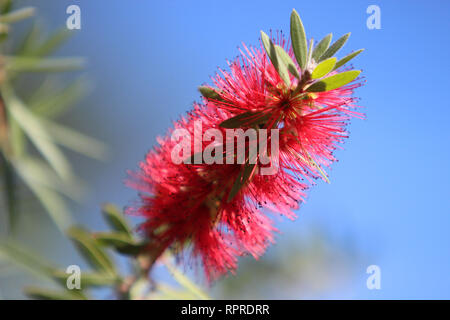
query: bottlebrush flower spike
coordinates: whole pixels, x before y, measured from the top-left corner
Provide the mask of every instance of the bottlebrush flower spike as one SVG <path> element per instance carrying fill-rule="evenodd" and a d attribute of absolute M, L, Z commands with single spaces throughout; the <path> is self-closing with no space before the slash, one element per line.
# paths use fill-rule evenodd
<path fill-rule="evenodd" d="M 357 101 L 352 92 L 362 84 L 357 79 L 359 72 L 348 67 L 343 69 L 343 65 L 363 50 L 356 51 L 340 60 L 332 57 L 345 43 L 349 34 L 342 37 L 330 46 L 331 34 L 324 38 L 314 49 L 312 40 L 307 46 L 306 35 L 298 15 L 294 10 L 291 16 L 291 43 L 280 32 L 274 40 L 262 32 L 261 49 L 244 47 L 239 58 L 229 64 L 229 71 L 223 70 L 213 78 L 214 87 L 204 86 L 198 88 L 204 97 L 202 104 L 194 104 L 193 110 L 174 124 L 166 137 L 158 139 L 159 145 L 149 152 L 137 172 L 130 172 L 128 185 L 142 192 L 139 202 L 127 211 L 148 218 L 140 227 L 151 242 L 149 249 L 155 260 L 168 248 L 178 251 L 185 249 L 202 263 L 208 280 L 213 280 L 229 271 L 233 272 L 237 267 L 237 256 L 250 254 L 257 259 L 274 239 L 275 228 L 267 213 L 271 211 L 293 219 L 295 210 L 305 197 L 304 191 L 313 180 L 319 177 L 329 180 L 324 170 L 334 159 L 333 152 L 347 136 L 345 127 L 351 116 L 363 116 L 354 110 Z M 226 129 L 275 129 L 279 134 L 279 159 L 271 159 L 269 164 L 263 162 L 259 155 L 252 165 L 250 151 L 244 153 L 244 163 L 225 163 L 224 159 L 238 159 L 240 154 L 233 150 L 222 151 L 225 144 L 235 145 L 234 137 L 228 138 Z M 180 143 L 173 135 L 181 128 L 194 138 L 196 132 L 203 138 L 211 129 L 227 140 L 222 145 L 203 141 L 198 145 L 190 139 L 186 146 L 191 150 L 185 160 L 177 163 L 173 161 L 173 153 Z M 213 145 L 220 148 L 214 150 L 215 159 L 222 160 L 212 163 L 189 163 L 199 154 L 205 153 Z M 262 175 L 260 169 L 277 163 L 281 169 L 270 175 Z M 266 152 L 272 155 L 275 151 L 272 145 Z M 200 122 L 201 128 L 195 126 Z"/>

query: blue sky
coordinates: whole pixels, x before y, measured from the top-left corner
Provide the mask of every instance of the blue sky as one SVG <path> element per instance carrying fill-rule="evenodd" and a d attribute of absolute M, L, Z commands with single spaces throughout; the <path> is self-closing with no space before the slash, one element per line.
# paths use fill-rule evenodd
<path fill-rule="evenodd" d="M 257 45 L 260 30 L 281 29 L 288 34 L 290 11 L 295 7 L 301 16 L 308 36 L 318 40 L 331 31 L 337 37 L 350 31 L 352 35 L 338 57 L 362 47 L 367 50 L 353 61 L 355 68 L 362 69 L 368 83 L 357 91 L 368 120 L 354 120 L 350 127 L 351 137 L 337 154 L 339 159 L 331 172 L 331 184 L 320 183 L 311 190 L 307 203 L 300 209 L 298 221 L 277 224 L 284 232 L 301 232 L 311 225 L 319 223 L 336 236 L 350 235 L 354 246 L 368 258 L 355 269 L 361 270 L 356 282 L 349 284 L 352 294 L 333 295 L 338 298 L 450 298 L 450 269 L 449 134 L 450 105 L 447 99 L 450 45 L 448 41 L 450 2 L 446 1 L 212 1 L 73 1 L 63 0 L 39 5 L 42 14 L 51 26 L 65 25 L 65 8 L 71 4 L 79 4 L 82 14 L 82 28 L 61 53 L 86 56 L 89 62 L 87 71 L 97 86 L 90 97 L 94 103 L 73 114 L 75 121 L 89 111 L 92 117 L 82 120 L 85 131 L 105 139 L 111 146 L 115 157 L 106 165 L 91 166 L 83 173 L 93 184 L 96 191 L 78 211 L 81 218 L 98 224 L 101 218 L 93 215 L 103 201 L 112 201 L 125 206 L 136 194 L 122 185 L 126 169 L 133 169 L 155 142 L 156 135 L 164 133 L 172 121 L 189 109 L 193 100 L 199 100 L 197 85 L 207 82 L 218 66 L 224 67 L 227 59 L 235 57 L 242 42 Z M 379 264 L 382 274 L 382 290 L 370 292 L 365 285 L 367 264 Z M 381 30 L 369 30 L 366 26 L 366 8 L 373 3 L 381 8 Z"/>

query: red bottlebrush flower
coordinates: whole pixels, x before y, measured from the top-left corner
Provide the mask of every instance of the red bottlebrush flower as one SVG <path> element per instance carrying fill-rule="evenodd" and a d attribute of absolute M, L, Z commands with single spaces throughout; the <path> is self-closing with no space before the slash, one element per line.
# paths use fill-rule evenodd
<path fill-rule="evenodd" d="M 363 50 L 358 51 L 338 61 L 332 57 L 348 39 L 347 34 L 329 47 L 331 36 L 325 37 L 313 51 L 312 41 L 308 48 L 300 19 L 294 10 L 291 19 L 292 45 L 280 34 L 275 42 L 262 32 L 262 49 L 244 47 L 242 55 L 229 65 L 229 71 L 222 70 L 213 80 L 215 87 L 200 87 L 204 104 L 198 105 L 184 118 L 174 123 L 174 127 L 166 137 L 158 139 L 159 145 L 149 152 L 139 171 L 130 173 L 128 184 L 142 192 L 140 202 L 127 211 L 148 218 L 141 228 L 150 240 L 151 253 L 155 259 L 167 248 L 178 250 L 186 249 L 202 263 L 208 280 L 213 280 L 229 271 L 233 272 L 237 266 L 237 256 L 250 254 L 257 258 L 265 252 L 266 248 L 274 239 L 275 228 L 265 209 L 279 213 L 291 219 L 295 218 L 294 211 L 305 196 L 304 190 L 309 186 L 301 180 L 311 180 L 320 176 L 327 180 L 322 168 L 334 160 L 333 152 L 347 135 L 345 127 L 350 117 L 362 115 L 354 111 L 356 100 L 352 95 L 361 82 L 354 82 L 359 72 L 341 67 Z M 271 159 L 269 165 L 279 164 L 280 169 L 267 176 L 258 171 L 266 166 L 259 153 L 252 165 L 250 151 L 243 154 L 245 162 L 241 163 L 189 161 L 206 152 L 212 146 L 222 146 L 214 150 L 215 159 L 239 159 L 239 152 L 227 150 L 223 153 L 223 146 L 229 143 L 226 128 L 252 129 L 261 132 L 265 129 L 279 130 L 279 159 Z M 221 137 L 227 137 L 223 142 L 195 141 L 196 134 L 204 137 L 213 129 Z M 186 136 L 194 137 L 180 147 L 176 130 L 184 130 Z M 265 151 L 272 156 L 276 153 L 272 145 Z M 174 150 L 181 161 L 173 161 Z M 276 141 L 271 135 L 265 142 Z M 184 146 L 189 148 L 188 154 L 184 154 Z M 182 160 L 178 155 L 183 150 Z"/>
<path fill-rule="evenodd" d="M 148 153 L 145 161 L 141 163 L 139 172 L 130 172 L 130 178 L 128 185 L 142 192 L 140 203 L 128 209 L 128 213 L 144 216 L 147 220 L 140 228 L 151 240 L 152 249 L 157 256 L 170 247 L 176 251 L 190 247 L 191 254 L 202 262 L 208 280 L 212 281 L 229 270 L 233 271 L 237 266 L 237 256 L 250 254 L 257 258 L 263 254 L 269 243 L 273 241 L 274 228 L 271 219 L 260 210 L 264 207 L 276 211 L 290 218 L 295 216 L 292 210 L 297 208 L 297 203 L 303 195 L 302 190 L 306 187 L 294 181 L 289 175 L 282 171 L 270 176 L 255 176 L 247 186 L 245 192 L 241 190 L 230 202 L 227 199 L 233 184 L 239 175 L 242 165 L 238 164 L 177 164 L 172 161 L 172 153 L 178 141 L 172 141 L 171 136 L 175 129 L 186 129 L 191 137 L 195 134 L 195 121 L 201 121 L 202 127 L 201 135 L 211 128 L 225 130 L 218 125 L 230 116 L 222 111 L 209 104 L 208 106 L 195 105 L 193 111 L 184 118 L 175 123 L 173 128 L 165 138 L 158 139 L 159 146 Z M 203 142 L 202 151 L 209 144 Z"/>
<path fill-rule="evenodd" d="M 301 90 L 302 81 L 307 84 L 317 63 L 312 58 L 300 80 L 290 73 L 289 77 L 291 85 L 287 86 L 275 68 L 261 44 L 261 49 L 244 47 L 239 57 L 229 64 L 230 71 L 219 70 L 218 74 L 213 78 L 214 90 L 219 93 L 221 99 L 210 99 L 218 108 L 228 111 L 234 116 L 244 113 L 249 112 L 248 121 L 244 121 L 243 125 L 253 126 L 253 120 L 266 119 L 264 124 L 266 128 L 280 127 L 280 163 L 283 168 L 289 169 L 299 178 L 316 178 L 320 176 L 327 180 L 322 168 L 329 165 L 335 159 L 332 153 L 347 136 L 346 129 L 347 123 L 351 116 L 364 117 L 361 113 L 353 111 L 356 106 L 357 99 L 353 96 L 354 89 L 361 86 L 361 82 L 353 82 L 333 90 L 318 92 L 309 92 Z M 287 52 L 290 57 L 294 62 L 295 56 L 290 44 L 280 32 L 273 41 Z M 328 76 L 336 75 L 341 71 L 347 71 L 351 68 L 340 68 L 329 73 Z M 296 62 L 295 67 L 301 72 L 300 68 Z"/>

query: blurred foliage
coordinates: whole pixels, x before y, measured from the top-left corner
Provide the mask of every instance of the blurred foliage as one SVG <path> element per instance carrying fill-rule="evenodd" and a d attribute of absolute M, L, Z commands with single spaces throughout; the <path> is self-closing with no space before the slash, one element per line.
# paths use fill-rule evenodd
<path fill-rule="evenodd" d="M 79 132 L 58 123 L 57 118 L 62 115 L 85 95 L 88 89 L 88 82 L 83 78 L 72 80 L 62 86 L 61 78 L 55 78 L 56 74 L 79 69 L 84 65 L 84 59 L 76 57 L 52 57 L 53 53 L 70 38 L 71 32 L 65 29 L 47 35 L 38 23 L 34 23 L 30 26 L 20 42 L 14 41 L 17 37 L 11 37 L 14 25 L 30 18 L 35 14 L 35 9 L 31 7 L 15 9 L 12 0 L 0 0 L 0 156 L 1 192 L 4 199 L 0 203 L 2 213 L 7 212 L 0 217 L 2 226 L 7 226 L 8 233 L 12 232 L 21 210 L 20 204 L 23 200 L 19 190 L 25 189 L 30 191 L 48 213 L 57 226 L 62 230 L 71 225 L 72 221 L 65 199 L 70 198 L 78 201 L 82 195 L 83 186 L 74 173 L 71 164 L 62 150 L 63 147 L 96 159 L 104 159 L 107 150 L 102 143 Z"/>
<path fill-rule="evenodd" d="M 80 288 L 69 289 L 68 283 L 72 274 L 63 268 L 57 266 L 14 242 L 0 243 L 0 259 L 52 284 L 52 288 L 46 288 L 33 286 L 25 288 L 25 292 L 29 297 L 37 299 L 68 300 L 91 298 L 90 289 L 102 287 L 109 289 L 115 298 L 139 300 L 144 299 L 209 299 L 208 295 L 193 283 L 174 266 L 172 262 L 173 258 L 169 255 L 165 256 L 158 262 L 164 264 L 179 285 L 175 287 L 164 283 L 154 283 L 150 277 L 150 270 L 154 262 L 144 249 L 147 245 L 146 241 L 135 237 L 129 232 L 130 228 L 122 212 L 115 206 L 108 204 L 103 207 L 104 218 L 113 230 L 102 232 L 90 232 L 80 226 L 72 226 L 67 230 L 67 234 L 81 254 L 91 267 L 91 271 L 81 273 Z M 123 275 L 116 265 L 114 255 L 126 255 L 131 271 L 129 275 Z"/>
<path fill-rule="evenodd" d="M 149 270 L 154 261 L 142 250 L 148 245 L 145 241 L 135 238 L 122 212 L 112 205 L 105 205 L 103 211 L 105 219 L 114 231 L 92 233 L 82 227 L 74 225 L 66 204 L 66 198 L 81 199 L 83 186 L 73 171 L 72 167 L 61 146 L 92 158 L 101 160 L 105 158 L 106 148 L 103 143 L 58 123 L 57 119 L 84 96 L 88 89 L 88 83 L 83 76 L 67 83 L 54 75 L 83 68 L 84 59 L 76 57 L 53 57 L 54 52 L 69 39 L 71 32 L 65 29 L 46 35 L 38 23 L 33 23 L 20 42 L 14 41 L 17 37 L 11 37 L 13 25 L 34 16 L 36 10 L 31 7 L 15 9 L 12 0 L 0 0 L 0 175 L 2 181 L 0 191 L 2 197 L 1 206 L 0 226 L 7 226 L 5 237 L 0 233 L 0 268 L 2 278 L 10 272 L 17 273 L 17 267 L 45 282 L 53 284 L 48 288 L 33 286 L 24 289 L 27 296 L 38 299 L 88 299 L 90 288 L 102 287 L 111 289 L 116 298 L 127 299 L 168 299 L 175 298 L 208 299 L 207 295 L 172 265 L 170 255 L 161 259 L 178 283 L 179 287 L 162 284 L 155 285 L 149 278 Z M 68 288 L 67 281 L 71 274 L 20 244 L 11 236 L 19 214 L 25 214 L 23 208 L 24 198 L 22 190 L 32 193 L 48 213 L 61 232 L 69 238 L 93 271 L 82 273 L 80 290 Z M 132 267 L 131 275 L 125 276 L 120 273 L 112 252 L 126 256 Z"/>

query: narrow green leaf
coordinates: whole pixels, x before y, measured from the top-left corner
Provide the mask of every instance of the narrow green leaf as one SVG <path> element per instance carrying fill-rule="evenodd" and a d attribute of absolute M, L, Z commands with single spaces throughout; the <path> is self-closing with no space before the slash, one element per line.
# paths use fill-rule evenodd
<path fill-rule="evenodd" d="M 107 222 L 114 230 L 127 234 L 130 239 L 132 236 L 132 231 L 123 214 L 115 205 L 111 204 L 105 204 L 102 208 L 102 212 L 104 217 Z"/>
<path fill-rule="evenodd" d="M 168 260 L 168 258 L 164 259 L 163 258 L 163 262 L 166 267 L 172 275 L 177 282 L 187 290 L 193 294 L 199 299 L 204 300 L 210 300 L 209 296 L 205 293 L 190 280 L 184 275 L 173 265 Z"/>
<path fill-rule="evenodd" d="M 313 38 L 311 38 L 309 44 L 307 55 L 307 61 L 306 65 L 309 66 L 312 60 L 312 54 L 313 50 L 314 42 Z"/>
<path fill-rule="evenodd" d="M 12 72 L 63 72 L 81 69 L 85 65 L 85 60 L 81 58 L 51 58 L 29 57 L 18 57 L 6 56 L 5 58 L 7 71 Z"/>
<path fill-rule="evenodd" d="M 363 51 L 364 51 L 364 49 L 360 49 L 350 54 L 339 60 L 336 64 L 333 69 L 334 70 L 342 66 L 355 57 Z"/>
<path fill-rule="evenodd" d="M 344 35 L 333 43 L 325 52 L 320 58 L 318 62 L 322 61 L 326 59 L 330 58 L 336 53 L 340 50 L 347 41 L 351 33 L 350 32 Z"/>
<path fill-rule="evenodd" d="M 242 168 L 238 175 L 231 188 L 227 199 L 227 202 L 231 202 L 232 200 L 242 187 L 243 186 L 242 181 L 243 171 Z"/>
<path fill-rule="evenodd" d="M 140 300 L 144 299 L 145 293 L 149 291 L 149 284 L 150 286 L 148 279 L 141 277 L 134 282 L 128 291 L 128 299 L 131 300 Z"/>
<path fill-rule="evenodd" d="M 8 213 L 8 221 L 7 225 L 9 230 L 13 233 L 15 228 L 18 217 L 19 212 L 18 207 L 18 201 L 16 191 L 16 178 L 13 169 L 6 158 L 0 152 L 0 163 L 1 173 L 3 181 L 2 187 L 4 188 L 3 192 Z"/>
<path fill-rule="evenodd" d="M 282 79 L 287 86 L 290 86 L 290 79 L 287 67 L 284 63 L 282 58 L 279 55 L 273 43 L 270 39 L 268 35 L 261 31 L 261 37 L 265 50 L 267 53 L 274 67 L 275 68 Z"/>
<path fill-rule="evenodd" d="M 10 93 L 4 95 L 8 110 L 30 139 L 35 145 L 36 147 L 48 161 L 59 175 L 59 176 L 67 181 L 71 180 L 73 176 L 70 164 L 62 152 L 54 144 L 50 135 L 43 124 L 19 99 L 12 94 Z"/>
<path fill-rule="evenodd" d="M 16 159 L 13 163 L 15 169 L 18 174 L 40 202 L 48 213 L 59 229 L 63 232 L 68 226 L 72 224 L 72 219 L 65 202 L 59 194 L 47 187 L 49 182 L 43 183 L 37 180 L 36 173 L 33 168 L 25 163 L 25 161 L 19 161 Z M 50 175 L 45 178 L 48 180 Z"/>
<path fill-rule="evenodd" d="M 254 171 L 256 164 L 251 164 L 247 161 L 244 166 L 241 170 L 238 176 L 234 182 L 227 199 L 227 202 L 231 202 L 232 200 L 242 188 L 251 177 Z"/>
<path fill-rule="evenodd" d="M 13 152 L 13 154 L 17 157 L 23 156 L 25 154 L 26 148 L 28 142 L 26 138 L 25 134 L 21 127 L 15 119 L 11 116 L 10 118 L 9 116 L 9 139 Z"/>
<path fill-rule="evenodd" d="M 195 300 L 199 298 L 194 294 L 184 289 L 180 290 L 166 284 L 162 283 L 158 283 L 155 291 L 151 291 L 146 295 L 146 299 L 151 300 Z"/>
<path fill-rule="evenodd" d="M 26 56 L 28 51 L 29 52 L 32 50 L 37 46 L 38 46 L 40 37 L 41 37 L 42 29 L 41 23 L 38 21 L 33 21 L 33 23 L 31 27 L 27 30 L 25 35 L 21 42 L 18 45 L 15 51 L 14 50 L 16 56 Z"/>
<path fill-rule="evenodd" d="M 278 57 L 280 57 L 281 58 L 283 62 L 287 67 L 290 73 L 296 77 L 296 78 L 300 78 L 300 75 L 295 64 L 287 52 L 281 47 L 277 45 L 275 45 L 276 51 L 277 49 Z"/>
<path fill-rule="evenodd" d="M 54 142 L 67 148 L 84 155 L 98 160 L 105 160 L 107 156 L 108 152 L 107 147 L 101 142 L 95 139 L 85 135 L 79 132 L 64 126 L 62 126 L 54 122 L 42 119 L 42 121 L 46 127 L 48 132 L 53 138 Z"/>
<path fill-rule="evenodd" d="M 114 263 L 107 254 L 97 243 L 90 233 L 81 228 L 77 227 L 70 227 L 67 232 L 68 237 L 73 241 L 81 253 L 91 265 L 93 267 L 98 270 L 106 272 L 110 274 L 116 274 Z"/>
<path fill-rule="evenodd" d="M 137 255 L 149 244 L 141 242 L 138 242 L 130 238 L 127 234 L 120 232 L 98 232 L 93 235 L 95 240 L 100 244 L 104 246 L 112 247 L 120 253 L 130 255 Z"/>
<path fill-rule="evenodd" d="M 39 57 L 46 56 L 51 54 L 66 41 L 67 41 L 72 34 L 68 29 L 64 27 L 59 30 L 55 32 L 43 42 L 32 50 L 26 53 L 28 55 L 39 56 Z"/>
<path fill-rule="evenodd" d="M 333 57 L 323 61 L 316 66 L 311 75 L 312 79 L 316 79 L 324 77 L 326 75 L 333 70 L 334 65 L 335 66 L 337 58 Z"/>
<path fill-rule="evenodd" d="M 0 23 L 4 23 L 8 24 L 17 22 L 28 18 L 34 15 L 35 11 L 35 8 L 31 7 L 27 7 L 25 8 L 19 9 L 15 11 L 10 12 L 4 15 L 0 16 Z"/>
<path fill-rule="evenodd" d="M 266 123 L 268 119 L 268 114 L 264 114 L 263 112 L 252 112 L 248 111 L 240 114 L 234 117 L 228 119 L 222 122 L 219 126 L 223 128 L 227 128 L 232 129 L 236 128 L 251 127 L 262 124 Z"/>
<path fill-rule="evenodd" d="M 307 60 L 307 41 L 305 31 L 301 20 L 298 14 L 294 9 L 291 14 L 290 27 L 291 37 L 293 50 L 298 63 L 302 71 L 305 69 Z"/>
<path fill-rule="evenodd" d="M 41 116 L 54 118 L 67 111 L 70 107 L 74 105 L 90 91 L 91 87 L 89 81 L 85 77 L 81 77 L 67 86 L 63 88 L 56 86 L 50 81 L 44 81 L 42 84 L 29 99 L 28 104 L 33 111 Z"/>
<path fill-rule="evenodd" d="M 47 289 L 35 287 L 28 287 L 24 289 L 24 292 L 28 297 L 39 300 L 87 300 L 87 297 L 83 295 L 80 291 L 74 291 L 76 290 L 71 291 L 67 290 L 64 291 L 51 289 Z"/>
<path fill-rule="evenodd" d="M 330 44 L 332 37 L 332 33 L 331 33 L 326 36 L 318 43 L 313 52 L 312 57 L 317 63 L 323 54 L 328 48 Z"/>
<path fill-rule="evenodd" d="M 219 93 L 215 90 L 207 86 L 199 86 L 198 89 L 199 91 L 205 98 L 215 100 L 219 100 L 219 101 L 223 100 Z"/>
<path fill-rule="evenodd" d="M 0 242 L 0 257 L 7 261 L 37 277 L 46 279 L 50 278 L 55 269 L 52 265 L 48 263 L 44 257 L 40 257 L 33 253 L 29 250 L 16 243 L 10 242 Z"/>
<path fill-rule="evenodd" d="M 253 174 L 256 164 L 254 163 L 249 163 L 244 166 L 244 170 L 242 176 L 242 182 L 245 184 L 250 178 Z"/>
<path fill-rule="evenodd" d="M 333 90 L 343 86 L 349 83 L 355 79 L 359 75 L 361 71 L 359 70 L 351 70 L 353 71 L 348 71 L 337 74 L 324 79 L 313 84 L 306 89 L 306 91 L 311 92 L 319 92 Z"/>
<path fill-rule="evenodd" d="M 30 181 L 34 184 L 44 187 L 65 195 L 70 198 L 77 201 L 81 200 L 83 192 L 82 186 L 74 181 L 67 183 L 61 180 L 51 167 L 44 161 L 36 157 L 24 156 L 23 157 L 14 159 L 14 167 L 21 176 L 26 176 L 26 181 Z"/>

